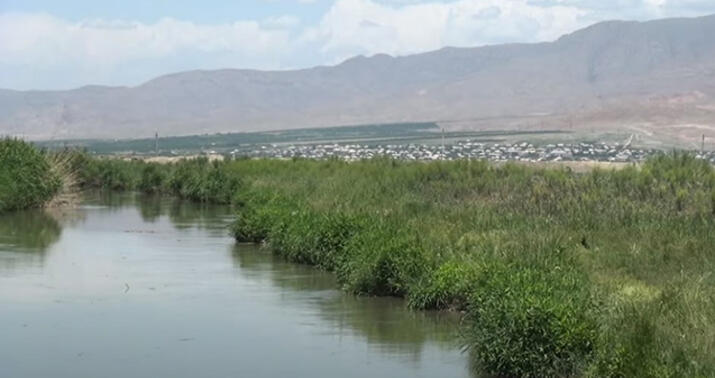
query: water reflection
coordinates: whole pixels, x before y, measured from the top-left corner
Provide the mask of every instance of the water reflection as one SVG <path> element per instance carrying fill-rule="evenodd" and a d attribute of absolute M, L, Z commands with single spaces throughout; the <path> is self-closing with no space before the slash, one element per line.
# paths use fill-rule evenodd
<path fill-rule="evenodd" d="M 232 211 L 229 206 L 219 206 L 207 204 L 203 204 L 173 199 L 169 203 L 166 209 L 169 219 L 174 227 L 178 229 L 196 228 L 209 231 L 210 234 L 216 236 L 225 236 L 227 233 L 227 228 Z"/>
<path fill-rule="evenodd" d="M 455 329 L 459 319 L 458 314 L 434 312 L 407 311 L 403 300 L 395 298 L 358 297 L 340 293 L 334 275 L 307 266 L 290 263 L 272 255 L 267 249 L 248 244 L 237 244 L 232 250 L 232 255 L 239 274 L 246 278 L 266 283 L 284 291 L 299 291 L 311 293 L 310 297 L 296 297 L 299 302 L 290 304 L 306 306 L 322 320 L 331 323 L 330 328 L 340 335 L 353 334 L 363 338 L 371 345 L 384 352 L 408 357 L 412 360 L 419 361 L 424 345 L 429 342 L 442 344 L 446 347 L 456 347 Z"/>
<path fill-rule="evenodd" d="M 138 197 L 138 205 L 142 219 L 144 222 L 152 223 L 156 222 L 159 218 L 164 212 L 162 206 L 165 202 L 160 196 L 156 195 L 146 195 Z"/>
<path fill-rule="evenodd" d="M 18 252 L 39 253 L 45 252 L 49 246 L 58 240 L 62 231 L 59 222 L 44 210 L 27 210 L 0 214 L 0 248 L 7 249 L 11 249 Z"/>
<path fill-rule="evenodd" d="M 45 259 L 48 248 L 59 240 L 62 230 L 59 222 L 52 216 L 44 210 L 27 210 L 0 214 L 0 269 L 7 271 L 12 271 L 22 266 L 42 266 Z"/>
<path fill-rule="evenodd" d="M 110 211 L 119 211 L 127 207 L 136 207 L 139 211 L 142 221 L 149 223 L 156 223 L 163 217 L 167 217 L 172 226 L 179 230 L 195 229 L 202 230 L 208 230 L 212 236 L 226 236 L 230 216 L 234 213 L 229 206 L 221 206 L 192 202 L 169 196 L 134 193 L 127 193 L 107 191 L 90 191 L 85 194 L 83 203 L 90 206 L 107 206 Z"/>
<path fill-rule="evenodd" d="M 139 195 L 131 193 L 119 192 L 100 190 L 90 190 L 83 193 L 82 204 L 86 206 L 100 206 L 115 211 L 119 211 L 124 207 L 135 205 L 137 202 L 137 197 L 141 197 Z"/>

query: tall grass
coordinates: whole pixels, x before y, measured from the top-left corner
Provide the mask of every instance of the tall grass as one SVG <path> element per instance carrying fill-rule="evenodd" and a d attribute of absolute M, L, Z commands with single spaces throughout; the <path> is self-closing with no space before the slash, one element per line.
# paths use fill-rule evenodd
<path fill-rule="evenodd" d="M 139 160 L 125 160 L 101 158 L 92 158 L 85 154 L 77 152 L 73 160 L 73 165 L 78 171 L 78 181 L 81 186 L 87 188 L 101 188 L 113 190 L 134 190 L 150 193 L 160 193 L 174 195 L 179 197 L 201 202 L 229 203 L 240 183 L 239 176 L 231 172 L 232 166 L 216 161 L 212 162 L 204 158 L 182 160 L 171 164 L 146 163 Z"/>
<path fill-rule="evenodd" d="M 248 160 L 220 163 L 200 161 L 161 166 L 113 161 L 92 161 L 85 177 L 88 184 L 115 187 L 120 182 L 129 188 L 170 193 L 197 200 L 233 203 L 238 213 L 232 229 L 238 242 L 263 242 L 281 257 L 335 272 L 342 288 L 360 295 L 388 295 L 405 297 L 415 309 L 451 309 L 465 311 L 464 340 L 476 370 L 494 376 L 712 376 L 715 369 L 715 279 L 712 274 L 715 239 L 715 171 L 712 166 L 689 155 L 677 153 L 655 157 L 642 165 L 619 170 L 596 170 L 586 173 L 509 164 L 499 166 L 480 161 L 413 163 L 379 159 L 358 162 L 294 160 Z"/>
<path fill-rule="evenodd" d="M 43 206 L 57 194 L 63 184 L 59 176 L 52 168 L 47 154 L 24 141 L 7 138 L 0 140 L 0 212 Z"/>

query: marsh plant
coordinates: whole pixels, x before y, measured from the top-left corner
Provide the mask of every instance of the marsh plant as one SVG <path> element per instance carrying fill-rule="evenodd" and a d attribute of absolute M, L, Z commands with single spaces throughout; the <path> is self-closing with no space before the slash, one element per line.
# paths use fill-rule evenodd
<path fill-rule="evenodd" d="M 0 140 L 0 212 L 43 206 L 53 199 L 63 186 L 61 176 L 54 170 L 49 157 L 47 153 L 24 141 L 7 138 Z"/>
<path fill-rule="evenodd" d="M 229 203 L 237 189 L 240 181 L 238 175 L 231 172 L 232 166 L 203 158 L 181 160 L 175 163 L 165 164 L 147 163 L 141 160 L 125 160 L 110 158 L 93 158 L 84 153 L 78 152 L 74 160 L 79 173 L 78 178 L 80 185 L 86 188 L 98 188 L 114 190 L 133 190 L 149 193 L 167 194 L 200 202 Z"/>

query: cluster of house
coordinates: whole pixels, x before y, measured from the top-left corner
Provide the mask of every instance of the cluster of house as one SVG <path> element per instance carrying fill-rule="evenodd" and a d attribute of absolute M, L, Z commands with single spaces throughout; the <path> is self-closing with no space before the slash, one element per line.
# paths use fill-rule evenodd
<path fill-rule="evenodd" d="M 244 149 L 236 149 L 230 153 L 234 156 L 282 158 L 288 159 L 299 157 L 317 159 L 336 158 L 350 161 L 378 157 L 387 157 L 403 160 L 444 160 L 467 159 L 485 159 L 493 161 L 521 161 L 532 162 L 555 161 L 587 161 L 632 162 L 641 161 L 659 151 L 654 150 L 634 148 L 627 144 L 589 143 L 560 143 L 537 145 L 531 143 L 489 144 L 466 140 L 447 145 L 424 144 L 384 145 L 349 144 L 262 145 Z M 698 151 L 696 155 L 715 164 L 715 151 Z"/>

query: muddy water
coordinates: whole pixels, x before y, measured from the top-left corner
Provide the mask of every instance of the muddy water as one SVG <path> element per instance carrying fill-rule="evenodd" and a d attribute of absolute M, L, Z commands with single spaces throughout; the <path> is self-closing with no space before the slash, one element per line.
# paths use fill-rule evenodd
<path fill-rule="evenodd" d="M 225 207 L 197 205 L 170 199 L 126 194 L 92 194 L 76 209 L 55 212 L 29 211 L 0 215 L 0 377 L 360 377 L 468 377 L 467 364 L 455 337 L 457 319 L 450 315 L 407 311 L 401 300 L 382 298 L 357 298 L 339 292 L 333 276 L 305 266 L 287 263 L 252 245 L 236 245 L 225 229 L 232 216 Z"/>

